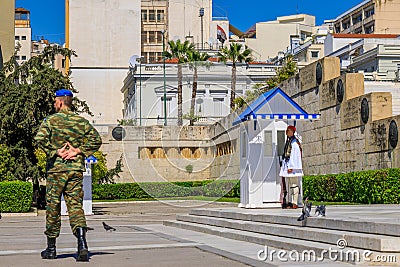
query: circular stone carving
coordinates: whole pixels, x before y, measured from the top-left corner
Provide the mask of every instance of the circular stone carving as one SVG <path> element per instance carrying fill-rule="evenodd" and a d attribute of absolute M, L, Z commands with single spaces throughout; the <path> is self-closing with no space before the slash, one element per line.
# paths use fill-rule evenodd
<path fill-rule="evenodd" d="M 320 62 L 318 62 L 316 66 L 316 81 L 317 85 L 320 85 L 322 81 L 322 66 Z"/>
<path fill-rule="evenodd" d="M 343 79 L 339 79 L 337 83 L 336 94 L 338 103 L 342 103 L 344 96 L 344 86 L 342 80 Z"/>
<path fill-rule="evenodd" d="M 362 122 L 366 124 L 368 122 L 369 116 L 369 111 L 368 100 L 365 98 L 364 97 L 361 103 L 361 116 Z"/>
<path fill-rule="evenodd" d="M 117 141 L 121 141 L 125 136 L 125 131 L 122 127 L 118 126 L 119 127 L 115 127 L 112 131 L 112 134 L 113 138 Z"/>
<path fill-rule="evenodd" d="M 390 146 L 393 148 L 395 148 L 397 146 L 398 138 L 398 128 L 396 123 L 393 119 L 390 123 L 389 128 L 389 135 L 388 137 Z"/>

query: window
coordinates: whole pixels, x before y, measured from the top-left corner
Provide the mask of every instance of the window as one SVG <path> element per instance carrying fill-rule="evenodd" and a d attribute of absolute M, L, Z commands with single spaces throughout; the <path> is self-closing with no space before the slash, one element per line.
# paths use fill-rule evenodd
<path fill-rule="evenodd" d="M 166 97 L 166 112 L 167 116 L 169 115 L 171 106 L 172 98 L 173 97 Z M 162 118 L 164 118 L 164 97 L 161 97 L 160 100 L 161 100 L 160 105 L 161 103 L 161 110 Z"/>
<path fill-rule="evenodd" d="M 365 18 L 367 18 L 373 15 L 374 15 L 374 8 L 371 9 L 364 12 L 366 13 L 364 14 L 365 16 Z"/>
<path fill-rule="evenodd" d="M 15 36 L 15 40 L 18 41 L 20 40 L 20 36 Z"/>
<path fill-rule="evenodd" d="M 362 13 L 359 13 L 355 15 L 352 17 L 353 24 L 355 24 L 362 21 Z"/>
<path fill-rule="evenodd" d="M 157 53 L 155 52 L 149 52 L 149 62 L 151 63 L 156 61 L 157 57 Z"/>
<path fill-rule="evenodd" d="M 161 53 L 156 53 L 157 55 L 157 61 L 160 62 L 163 60 L 162 53 L 160 52 Z"/>
<path fill-rule="evenodd" d="M 149 10 L 149 17 L 148 17 L 150 22 L 155 22 L 155 10 Z"/>
<path fill-rule="evenodd" d="M 18 55 L 16 55 L 16 60 L 20 60 L 20 56 Z"/>
<path fill-rule="evenodd" d="M 147 22 L 148 18 L 147 14 L 147 10 L 142 10 L 141 13 L 141 18 L 142 22 Z"/>
<path fill-rule="evenodd" d="M 163 22 L 164 20 L 164 10 L 157 10 L 157 22 Z"/>
<path fill-rule="evenodd" d="M 344 30 L 349 28 L 350 26 L 350 20 L 346 20 L 348 21 L 342 22 L 342 27 Z"/>
<path fill-rule="evenodd" d="M 272 157 L 273 156 L 273 152 L 272 135 L 272 131 L 264 131 L 264 156 L 268 157 Z"/>
<path fill-rule="evenodd" d="M 142 43 L 148 43 L 147 35 L 147 31 L 142 31 L 141 34 L 141 39 Z"/>
<path fill-rule="evenodd" d="M 22 60 L 26 60 L 26 56 L 22 56 L 21 58 Z"/>
<path fill-rule="evenodd" d="M 157 43 L 162 43 L 162 35 L 161 31 L 157 31 L 156 33 L 157 39 Z"/>
<path fill-rule="evenodd" d="M 374 32 L 374 24 L 367 26 L 365 26 L 365 32 L 366 34 L 370 34 Z"/>
<path fill-rule="evenodd" d="M 319 56 L 319 51 L 311 51 L 311 57 L 314 58 L 318 58 Z"/>
<path fill-rule="evenodd" d="M 151 43 L 155 43 L 156 41 L 156 36 L 154 31 L 149 31 L 149 41 L 147 42 Z"/>
<path fill-rule="evenodd" d="M 22 36 L 21 40 L 22 38 L 22 40 L 26 40 L 26 36 Z"/>
<path fill-rule="evenodd" d="M 212 115 L 217 116 L 222 116 L 222 112 L 224 100 L 224 98 L 213 98 L 214 114 Z"/>
<path fill-rule="evenodd" d="M 61 67 L 64 68 L 66 67 L 66 60 L 64 59 L 62 59 Z"/>

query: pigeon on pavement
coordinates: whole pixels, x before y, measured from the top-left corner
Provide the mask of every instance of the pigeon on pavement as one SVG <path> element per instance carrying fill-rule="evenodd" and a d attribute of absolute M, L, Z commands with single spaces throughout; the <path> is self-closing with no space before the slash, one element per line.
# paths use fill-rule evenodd
<path fill-rule="evenodd" d="M 319 213 L 318 214 L 317 216 L 320 217 L 325 216 L 326 210 L 326 206 L 322 204 L 320 205 L 319 205 L 316 207 L 315 214 Z"/>
<path fill-rule="evenodd" d="M 104 222 L 102 222 L 103 226 L 106 231 L 116 231 L 116 229 L 114 227 L 110 226 Z"/>
<path fill-rule="evenodd" d="M 302 214 L 298 217 L 297 221 L 306 221 L 307 217 L 309 217 L 311 216 L 311 212 L 312 202 L 309 203 L 308 200 L 308 198 L 306 198 L 304 205 L 302 209 Z"/>

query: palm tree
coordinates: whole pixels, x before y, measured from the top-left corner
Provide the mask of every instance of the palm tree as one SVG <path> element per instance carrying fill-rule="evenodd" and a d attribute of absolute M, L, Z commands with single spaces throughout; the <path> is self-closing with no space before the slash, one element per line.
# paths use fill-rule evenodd
<path fill-rule="evenodd" d="M 224 47 L 218 54 L 219 59 L 225 63 L 228 61 L 232 62 L 231 86 L 231 93 L 230 106 L 232 111 L 234 108 L 235 91 L 236 83 L 236 64 L 239 63 L 245 62 L 247 63 L 253 60 L 251 56 L 251 50 L 247 48 L 247 46 L 246 45 L 242 52 L 242 45 L 237 43 L 231 43 L 229 47 Z"/>
<path fill-rule="evenodd" d="M 189 114 L 190 120 L 190 125 L 193 125 L 194 119 L 194 111 L 196 95 L 197 90 L 198 78 L 198 72 L 197 74 L 198 67 L 203 66 L 209 67 L 211 62 L 207 62 L 208 58 L 211 56 L 206 53 L 201 53 L 197 51 L 192 51 L 188 53 L 188 58 L 189 68 L 194 71 L 193 72 L 193 82 L 191 100 L 190 110 Z"/>
<path fill-rule="evenodd" d="M 190 51 L 194 51 L 194 45 L 190 43 L 190 42 L 186 40 L 185 42 L 181 43 L 182 42 L 178 39 L 176 42 L 172 40 L 168 42 L 169 47 L 170 51 L 164 51 L 163 55 L 167 58 L 171 59 L 175 58 L 178 59 L 178 74 L 177 72 L 178 80 L 178 123 L 177 121 L 178 126 L 182 126 L 182 119 L 183 115 L 182 110 L 182 64 L 186 63 L 188 61 L 187 59 L 187 55 Z"/>

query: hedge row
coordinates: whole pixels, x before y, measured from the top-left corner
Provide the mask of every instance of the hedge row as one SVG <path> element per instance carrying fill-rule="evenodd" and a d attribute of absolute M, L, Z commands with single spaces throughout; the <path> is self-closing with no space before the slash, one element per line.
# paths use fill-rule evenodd
<path fill-rule="evenodd" d="M 126 199 L 136 198 L 139 199 L 153 198 L 176 197 L 194 196 L 227 197 L 239 197 L 240 192 L 238 180 L 222 180 L 218 181 L 206 181 L 184 182 L 175 182 L 169 183 L 169 182 L 135 183 L 111 184 L 93 184 L 92 195 L 94 200 L 103 200 Z"/>
<path fill-rule="evenodd" d="M 30 211 L 32 203 L 33 188 L 32 183 L 29 182 L 13 181 L 11 182 L 0 182 L 0 212 L 11 212 L 13 213 L 26 212 Z"/>
<path fill-rule="evenodd" d="M 355 172 L 343 174 L 337 174 L 310 176 L 303 176 L 303 194 L 313 200 L 318 201 L 347 202 L 367 204 L 396 204 L 400 203 L 400 169 L 384 169 L 380 170 L 376 170 Z"/>

